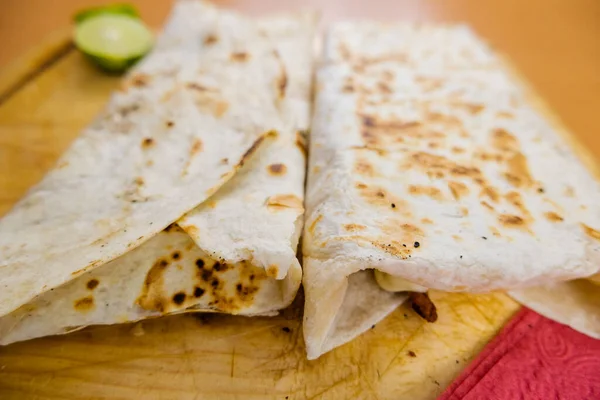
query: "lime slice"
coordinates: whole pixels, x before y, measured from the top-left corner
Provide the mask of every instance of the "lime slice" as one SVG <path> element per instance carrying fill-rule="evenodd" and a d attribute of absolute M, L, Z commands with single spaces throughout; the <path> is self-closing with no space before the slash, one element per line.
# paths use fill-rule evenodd
<path fill-rule="evenodd" d="M 75 43 L 79 49 L 101 68 L 111 72 L 122 72 L 137 61 L 151 49 L 153 40 L 152 34 L 140 20 L 126 15 L 112 14 L 99 14 L 84 20 L 75 27 Z"/>
<path fill-rule="evenodd" d="M 73 19 L 77 24 L 82 22 L 87 19 L 101 14 L 112 14 L 127 15 L 135 18 L 139 18 L 139 14 L 137 10 L 134 6 L 127 4 L 115 4 L 106 6 L 96 7 L 85 9 L 81 11 L 74 15 Z"/>

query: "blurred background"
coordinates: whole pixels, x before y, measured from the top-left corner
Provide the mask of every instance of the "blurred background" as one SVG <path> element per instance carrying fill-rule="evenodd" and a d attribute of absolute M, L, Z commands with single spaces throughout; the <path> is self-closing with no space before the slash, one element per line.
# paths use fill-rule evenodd
<path fill-rule="evenodd" d="M 467 22 L 499 51 L 507 55 L 550 105 L 593 153 L 600 156 L 600 89 L 600 0 L 349 0 L 215 0 L 216 4 L 241 10 L 255 15 L 275 11 L 302 9 L 321 9 L 324 22 L 345 18 L 370 18 L 384 20 L 409 20 L 439 22 Z M 21 56 L 49 35 L 69 29 L 73 13 L 83 8 L 96 5 L 116 3 L 113 1 L 84 0 L 0 0 L 0 73 Z M 132 0 L 127 2 L 138 7 L 145 22 L 155 28 L 159 28 L 172 4 L 172 0 Z"/>

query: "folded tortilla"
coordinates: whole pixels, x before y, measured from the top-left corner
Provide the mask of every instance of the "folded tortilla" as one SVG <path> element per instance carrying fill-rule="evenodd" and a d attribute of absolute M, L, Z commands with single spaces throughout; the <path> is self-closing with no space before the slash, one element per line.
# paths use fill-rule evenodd
<path fill-rule="evenodd" d="M 420 291 L 432 288 L 445 291 L 474 292 L 517 288 L 593 275 L 600 266 L 600 187 L 546 119 L 536 111 L 500 59 L 468 29 L 462 26 L 388 25 L 373 23 L 338 23 L 330 29 L 325 40 L 323 61 L 318 71 L 306 200 L 307 214 L 303 244 L 305 297 L 304 332 L 309 358 L 314 358 L 362 333 L 407 298 L 405 290 Z"/>
<path fill-rule="evenodd" d="M 69 332 L 93 324 L 112 324 L 189 311 L 221 312 L 246 315 L 271 314 L 291 303 L 301 282 L 301 269 L 295 254 L 302 223 L 305 155 L 301 133 L 308 127 L 312 43 L 315 21 L 309 14 L 256 21 L 194 1 L 178 2 L 153 52 L 144 59 L 127 78 L 121 90 L 113 95 L 101 116 L 85 130 L 51 172 L 0 221 L 0 344 L 42 336 Z"/>

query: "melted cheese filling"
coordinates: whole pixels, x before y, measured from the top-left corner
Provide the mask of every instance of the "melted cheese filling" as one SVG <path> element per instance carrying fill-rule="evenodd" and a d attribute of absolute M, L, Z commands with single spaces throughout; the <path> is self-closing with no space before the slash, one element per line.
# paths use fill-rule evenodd
<path fill-rule="evenodd" d="M 378 285 L 384 290 L 392 292 L 402 292 L 406 291 L 417 292 L 426 292 L 428 289 L 420 285 L 411 282 L 403 278 L 396 276 L 394 276 L 378 270 L 374 270 L 375 279 Z"/>

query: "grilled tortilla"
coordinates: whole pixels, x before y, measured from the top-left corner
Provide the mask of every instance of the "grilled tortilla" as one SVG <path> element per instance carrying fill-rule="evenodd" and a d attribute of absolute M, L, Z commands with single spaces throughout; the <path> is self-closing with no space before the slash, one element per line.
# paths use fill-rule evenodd
<path fill-rule="evenodd" d="M 305 295 L 304 333 L 309 358 L 314 358 L 360 334 L 406 299 L 406 294 L 389 289 L 476 292 L 523 287 L 593 275 L 600 266 L 600 187 L 546 118 L 539 114 L 498 57 L 468 29 L 462 26 L 386 25 L 375 23 L 338 23 L 331 28 L 326 37 L 323 60 L 317 74 L 316 104 L 312 130 L 307 197 L 307 214 L 303 246 Z M 371 272 L 376 268 L 382 290 Z"/>
<path fill-rule="evenodd" d="M 111 324 L 188 311 L 209 311 L 248 315 L 272 314 L 292 301 L 299 286 L 302 273 L 295 252 L 301 227 L 305 154 L 297 139 L 308 123 L 311 51 L 314 22 L 310 15 L 254 21 L 194 0 L 178 2 L 153 52 L 127 77 L 121 90 L 113 95 L 105 111 L 82 134 L 49 174 L 0 221 L 0 343 L 5 344 L 40 336 L 68 332 L 92 324 Z"/>

